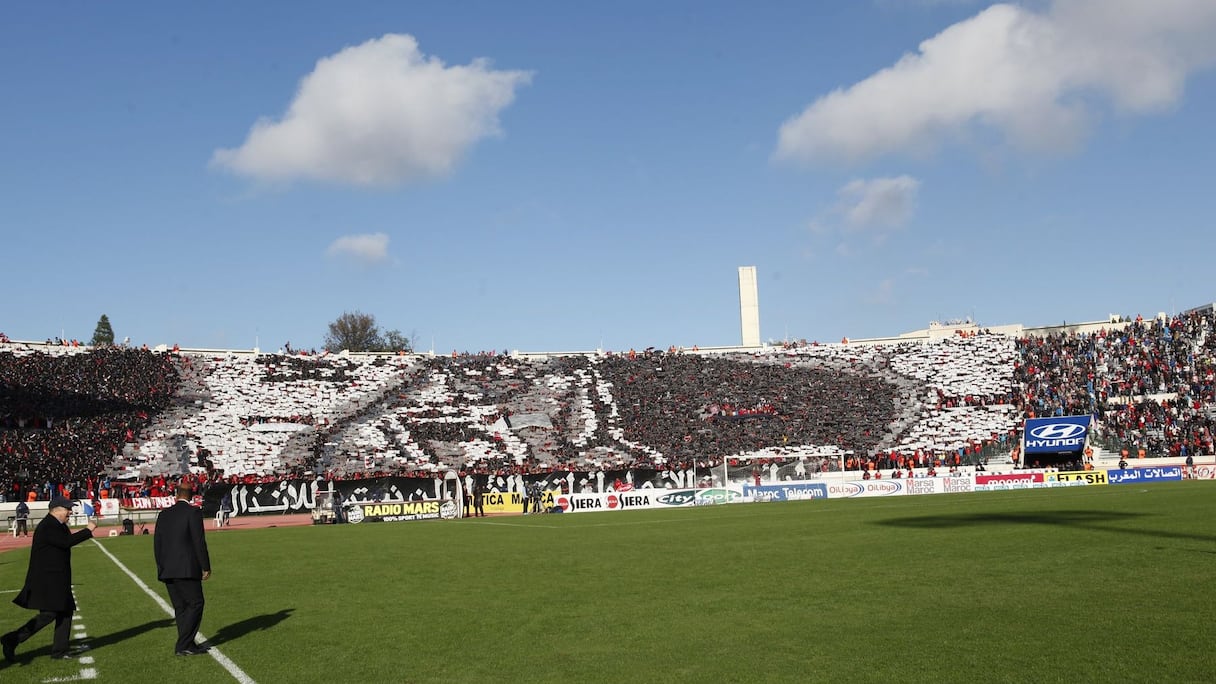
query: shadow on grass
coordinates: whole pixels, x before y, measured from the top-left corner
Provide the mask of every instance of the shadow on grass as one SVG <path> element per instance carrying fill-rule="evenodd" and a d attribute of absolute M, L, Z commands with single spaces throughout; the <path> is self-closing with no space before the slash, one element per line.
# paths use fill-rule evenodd
<path fill-rule="evenodd" d="M 101 648 L 118 643 L 152 630 L 175 626 L 174 620 L 167 618 L 147 622 L 141 625 L 131 627 L 104 635 L 90 638 L 83 641 L 92 650 Z"/>
<path fill-rule="evenodd" d="M 131 627 L 99 637 L 88 637 L 71 643 L 69 649 L 73 654 L 81 655 L 86 652 L 116 644 L 152 630 L 174 626 L 174 621 L 170 619 L 163 619 L 148 622 L 140 625 Z M 49 657 L 51 652 L 51 646 L 47 644 L 33 649 L 18 652 L 16 661 L 13 665 L 26 664 L 34 659 L 41 657 Z M 0 660 L 0 670 L 4 669 L 5 661 Z M 42 631 L 49 632 L 54 628 L 49 626 Z"/>
<path fill-rule="evenodd" d="M 1216 535 L 1206 535 L 1157 530 L 1131 529 L 1108 524 L 1143 517 L 1147 514 L 1109 511 L 1079 510 L 1060 510 L 1008 513 L 963 513 L 897 518 L 875 521 L 877 525 L 907 528 L 934 529 L 947 529 L 979 526 L 1046 525 L 1148 536 L 1153 537 L 1216 542 Z"/>
<path fill-rule="evenodd" d="M 207 640 L 207 646 L 217 646 L 238 639 L 252 632 L 269 630 L 289 617 L 295 609 L 284 609 L 274 613 L 252 617 L 224 627 L 219 630 Z"/>

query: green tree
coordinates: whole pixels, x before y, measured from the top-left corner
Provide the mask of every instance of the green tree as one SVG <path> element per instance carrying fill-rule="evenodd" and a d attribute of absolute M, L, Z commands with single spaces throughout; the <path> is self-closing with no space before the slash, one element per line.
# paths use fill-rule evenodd
<path fill-rule="evenodd" d="M 328 332 L 324 341 L 324 348 L 331 352 L 338 352 L 342 350 L 348 350 L 352 352 L 375 351 L 380 351 L 385 343 L 373 316 L 356 311 L 344 313 L 328 325 Z"/>
<path fill-rule="evenodd" d="M 392 352 L 402 351 L 411 353 L 414 349 L 413 338 L 407 338 L 398 330 L 395 329 L 388 332 L 384 335 L 384 347 L 383 351 Z"/>
<path fill-rule="evenodd" d="M 107 315 L 102 314 L 96 326 L 91 343 L 92 346 L 111 346 L 114 342 L 114 333 Z"/>
<path fill-rule="evenodd" d="M 333 353 L 343 350 L 354 352 L 382 352 L 413 351 L 413 340 L 395 329 L 382 334 L 373 315 L 356 312 L 345 312 L 334 321 L 328 324 L 328 333 L 325 337 L 323 345 L 325 349 Z"/>

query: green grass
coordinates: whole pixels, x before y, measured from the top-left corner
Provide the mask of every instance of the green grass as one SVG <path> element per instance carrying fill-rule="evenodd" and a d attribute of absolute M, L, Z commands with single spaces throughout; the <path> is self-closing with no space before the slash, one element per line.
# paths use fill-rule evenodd
<path fill-rule="evenodd" d="M 1206 481 L 1173 484 L 720 506 L 695 509 L 209 532 L 215 577 L 205 585 L 208 601 L 202 632 L 257 682 L 600 681 L 624 682 L 889 681 L 959 682 L 1210 681 L 1216 665 L 1211 643 L 1216 617 L 1216 487 Z M 98 549 L 88 542 L 73 552 L 79 614 L 91 637 L 99 682 L 232 681 L 214 659 L 172 657 L 174 630 L 168 616 Z M 81 666 L 49 661 L 50 628 L 22 646 L 17 664 L 0 667 L 0 682 L 39 681 L 76 674 Z M 105 538 L 100 542 L 163 597 L 152 562 L 150 537 Z M 17 589 L 24 576 L 28 552 L 0 554 L 0 590 Z M 33 614 L 7 603 L 12 593 L 0 595 L 0 629 L 9 630 Z"/>

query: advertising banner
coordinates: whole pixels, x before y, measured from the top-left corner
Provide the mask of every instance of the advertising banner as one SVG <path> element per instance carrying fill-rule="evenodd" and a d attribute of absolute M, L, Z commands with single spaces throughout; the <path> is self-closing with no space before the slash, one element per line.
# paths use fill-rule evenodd
<path fill-rule="evenodd" d="M 510 492 L 488 492 L 484 494 L 483 507 L 487 513 L 524 513 L 524 496 L 521 492 L 512 491 Z M 560 494 L 558 490 L 545 490 L 541 496 L 541 505 L 543 510 L 547 510 L 554 505 L 556 496 Z"/>
<path fill-rule="evenodd" d="M 1114 469 L 1106 471 L 1110 484 L 1127 484 L 1166 481 L 1181 481 L 1183 469 L 1180 465 L 1161 467 L 1133 468 L 1122 470 Z"/>
<path fill-rule="evenodd" d="M 779 485 L 765 485 L 759 486 L 745 485 L 743 489 L 744 497 L 756 501 L 785 501 L 829 498 L 827 485 L 823 483 L 795 482 L 785 484 Z"/>
<path fill-rule="evenodd" d="M 1062 483 L 1083 483 L 1089 485 L 1104 485 L 1108 484 L 1108 480 L 1107 471 L 1095 471 L 1069 471 L 1053 473 L 1049 475 L 1049 479 Z"/>
<path fill-rule="evenodd" d="M 1025 454 L 1029 456 L 1034 454 L 1083 452 L 1091 420 L 1090 416 L 1067 416 L 1065 417 L 1039 418 L 1030 418 L 1026 420 L 1024 435 Z"/>
<path fill-rule="evenodd" d="M 975 475 L 975 491 L 1001 491 L 1042 488 L 1047 487 L 1043 473 L 1008 473 L 1010 474 Z"/>
<path fill-rule="evenodd" d="M 648 509 L 682 507 L 728 503 L 738 503 L 750 500 L 745 497 L 742 491 L 724 488 L 704 488 L 702 489 L 647 489 L 616 493 L 591 493 L 558 495 L 555 502 L 556 509 L 564 513 L 579 512 L 613 511 L 629 509 Z"/>
<path fill-rule="evenodd" d="M 176 501 L 175 497 L 171 496 L 162 496 L 160 497 L 127 497 L 122 499 L 121 508 L 132 510 L 156 510 L 168 508 L 174 505 Z"/>
<path fill-rule="evenodd" d="M 459 509 L 453 500 L 424 500 L 422 501 L 362 503 L 349 505 L 347 509 L 347 519 L 349 523 L 372 522 L 391 522 L 442 519 L 455 519 Z"/>
<path fill-rule="evenodd" d="M 828 484 L 829 498 L 853 498 L 901 495 L 905 492 L 904 480 L 886 480 L 872 481 L 848 481 L 836 484 Z"/>
<path fill-rule="evenodd" d="M 940 478 L 933 477 L 931 478 L 922 478 L 916 479 L 912 478 L 903 480 L 904 489 L 906 494 L 912 495 L 931 494 L 938 494 L 943 492 L 942 481 Z"/>
<path fill-rule="evenodd" d="M 975 491 L 976 478 L 972 476 L 948 476 L 942 479 L 942 492 L 947 493 L 959 493 Z"/>

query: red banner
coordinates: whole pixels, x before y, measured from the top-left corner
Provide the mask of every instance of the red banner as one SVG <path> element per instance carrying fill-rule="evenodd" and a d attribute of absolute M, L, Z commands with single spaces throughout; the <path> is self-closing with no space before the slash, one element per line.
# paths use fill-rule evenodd
<path fill-rule="evenodd" d="M 1023 482 L 1040 483 L 1044 482 L 1044 475 L 1041 473 L 1009 473 L 1011 474 L 976 475 L 976 485 L 1005 484 L 1019 482 Z"/>
<path fill-rule="evenodd" d="M 157 510 L 171 507 L 176 501 L 175 497 L 170 496 L 166 497 L 124 497 L 122 500 L 122 508 L 133 510 Z"/>

